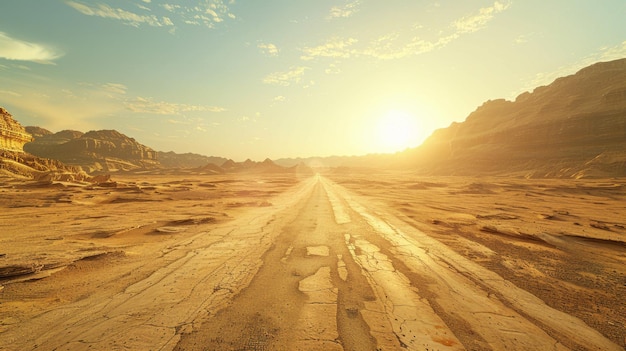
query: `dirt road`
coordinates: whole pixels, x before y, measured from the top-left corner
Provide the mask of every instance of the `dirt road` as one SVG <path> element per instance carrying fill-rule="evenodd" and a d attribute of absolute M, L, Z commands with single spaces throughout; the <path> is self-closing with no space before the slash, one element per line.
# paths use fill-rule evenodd
<path fill-rule="evenodd" d="M 0 350 L 431 350 L 623 350 L 578 318 L 547 306 L 543 301 L 495 273 L 456 253 L 438 241 L 324 178 L 316 175 L 274 200 L 271 206 L 251 210 L 234 221 L 211 227 L 179 242 L 161 247 L 162 256 L 150 263 L 154 273 L 116 292 L 102 289 L 79 300 L 48 311 L 0 333 Z"/>

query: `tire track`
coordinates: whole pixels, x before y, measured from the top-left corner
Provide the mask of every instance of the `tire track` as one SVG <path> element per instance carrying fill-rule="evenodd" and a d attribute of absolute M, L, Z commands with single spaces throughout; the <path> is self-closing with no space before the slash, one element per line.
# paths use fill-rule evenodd
<path fill-rule="evenodd" d="M 73 303 L 45 313 L 0 334 L 0 350 L 3 346 L 15 350 L 114 350 L 121 349 L 144 350 L 172 350 L 184 334 L 192 332 L 207 314 L 219 309 L 250 281 L 261 265 L 260 257 L 274 242 L 276 235 L 276 227 L 282 225 L 276 216 L 283 211 L 290 211 L 291 205 L 309 193 L 315 183 L 310 179 L 291 191 L 278 197 L 273 208 L 261 208 L 228 224 L 212 229 L 211 233 L 201 232 L 190 239 L 168 248 L 164 248 L 164 255 L 157 261 L 152 275 L 126 288 L 123 292 L 112 295 L 105 290 Z"/>
<path fill-rule="evenodd" d="M 447 313 L 462 319 L 487 342 L 486 348 L 514 350 L 540 349 L 547 350 L 566 350 L 568 345 L 588 350 L 622 350 L 621 348 L 576 317 L 549 307 L 540 299 L 515 285 L 493 272 L 463 257 L 431 237 L 381 211 L 373 215 L 370 209 L 365 207 L 344 189 L 324 179 L 325 188 L 353 210 L 351 215 L 361 217 L 370 228 L 387 243 L 388 249 L 394 260 L 409 270 L 407 274 L 425 279 L 430 293 L 435 296 L 430 298 Z M 334 201 L 336 207 L 344 206 L 341 201 Z M 345 208 L 337 212 L 347 212 Z"/>

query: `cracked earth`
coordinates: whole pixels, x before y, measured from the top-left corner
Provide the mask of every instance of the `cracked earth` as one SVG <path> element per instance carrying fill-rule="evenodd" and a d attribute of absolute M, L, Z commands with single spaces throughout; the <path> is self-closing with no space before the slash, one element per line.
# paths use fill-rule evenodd
<path fill-rule="evenodd" d="M 477 241 L 462 237 L 454 247 L 411 224 L 379 203 L 357 194 L 319 174 L 269 196 L 270 205 L 238 208 L 230 220 L 197 220 L 205 210 L 200 205 L 192 220 L 160 221 L 149 226 L 133 226 L 128 230 L 95 235 L 98 244 L 88 243 L 94 254 L 57 260 L 71 263 L 41 276 L 4 280 L 0 298 L 0 350 L 383 350 L 624 350 L 619 339 L 609 337 L 572 312 L 537 296 L 536 290 L 527 288 L 474 257 L 489 258 L 499 254 Z M 151 235 L 151 243 L 131 244 L 130 236 L 141 243 L 141 236 Z M 78 239 L 70 243 L 79 252 L 88 251 Z M 471 255 L 457 248 L 471 248 Z M 75 288 L 78 293 L 62 293 Z"/>

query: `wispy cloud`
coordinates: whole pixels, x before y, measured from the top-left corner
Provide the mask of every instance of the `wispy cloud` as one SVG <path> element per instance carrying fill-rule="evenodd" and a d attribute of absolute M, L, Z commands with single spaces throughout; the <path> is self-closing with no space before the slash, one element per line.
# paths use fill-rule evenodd
<path fill-rule="evenodd" d="M 330 11 L 329 16 L 330 19 L 351 17 L 354 13 L 358 11 L 358 6 L 361 2 L 357 0 L 358 1 L 353 1 L 346 4 L 342 6 L 333 6 Z"/>
<path fill-rule="evenodd" d="M 4 90 L 0 90 L 0 95 L 7 95 L 13 97 L 21 97 L 22 95 L 13 91 Z"/>
<path fill-rule="evenodd" d="M 311 60 L 318 57 L 331 58 L 348 58 L 352 56 L 360 54 L 359 50 L 353 47 L 359 40 L 352 38 L 347 38 L 333 37 L 326 42 L 327 43 L 312 47 L 306 47 L 300 50 L 305 54 L 301 56 L 301 60 Z"/>
<path fill-rule="evenodd" d="M 523 44 L 528 42 L 532 34 L 522 34 L 517 37 L 514 42 L 517 44 Z"/>
<path fill-rule="evenodd" d="M 190 25 L 207 26 L 205 27 L 214 28 L 217 24 L 229 19 L 235 19 L 236 17 L 230 10 L 229 5 L 235 1 L 230 0 L 227 5 L 224 0 L 203 0 L 205 1 L 200 1 L 192 6 L 188 6 L 168 3 L 162 4 L 161 7 L 179 17 L 181 22 Z"/>
<path fill-rule="evenodd" d="M 201 105 L 194 105 L 162 101 L 157 101 L 151 98 L 138 97 L 130 94 L 126 85 L 112 82 L 103 84 L 86 82 L 74 84 L 64 84 L 57 82 L 52 86 L 46 82 L 36 85 L 17 82 L 13 89 L 7 90 L 0 90 L 0 96 L 3 102 L 21 110 L 25 114 L 30 115 L 30 122 L 52 130 L 69 129 L 86 130 L 102 128 L 101 120 L 121 116 L 144 117 L 144 115 L 157 115 L 176 120 L 197 120 L 197 124 L 201 124 L 203 118 L 210 114 L 225 111 L 224 107 Z"/>
<path fill-rule="evenodd" d="M 137 97 L 125 101 L 125 107 L 129 110 L 136 113 L 141 113 L 163 115 L 179 115 L 190 112 L 222 112 L 227 110 L 225 108 L 216 106 L 196 105 L 192 105 L 159 101 L 155 101 L 151 98 Z"/>
<path fill-rule="evenodd" d="M 294 83 L 298 83 L 301 79 L 308 67 L 300 66 L 296 67 L 291 67 L 288 71 L 272 73 L 268 75 L 263 79 L 263 83 L 268 84 L 275 85 L 288 86 Z"/>
<path fill-rule="evenodd" d="M 341 69 L 337 66 L 337 64 L 332 63 L 325 69 L 325 73 L 328 74 L 337 74 L 341 73 Z"/>
<path fill-rule="evenodd" d="M 284 96 L 280 95 L 279 96 L 275 96 L 271 101 L 270 107 L 274 107 L 281 104 L 286 102 L 287 100 L 288 99 Z"/>
<path fill-rule="evenodd" d="M 470 33 L 475 32 L 485 27 L 488 22 L 492 20 L 495 15 L 505 10 L 510 7 L 510 3 L 503 3 L 496 1 L 493 5 L 489 7 L 481 8 L 478 13 L 473 15 L 464 17 L 454 22 L 453 25 L 457 30 L 457 34 Z"/>
<path fill-rule="evenodd" d="M 91 3 L 85 0 L 65 0 L 66 4 L 84 15 L 117 20 L 127 25 L 138 27 L 144 25 L 155 27 L 173 27 L 170 32 L 174 32 L 176 27 L 185 24 L 213 28 L 218 24 L 228 19 L 233 19 L 237 18 L 230 10 L 230 5 L 235 2 L 231 0 L 199 0 L 195 1 L 163 3 L 157 4 L 149 0 L 141 0 L 141 3 L 135 3 L 133 7 L 134 12 L 129 9 L 107 4 L 108 0 L 103 0 L 99 3 Z"/>
<path fill-rule="evenodd" d="M 120 96 L 112 96 L 111 92 L 107 91 L 98 85 L 90 84 L 68 85 L 58 85 L 50 86 L 43 82 L 36 84 L 32 82 L 19 85 L 19 81 L 9 94 L 3 95 L 3 101 L 20 110 L 32 119 L 28 122 L 53 130 L 67 129 L 88 130 L 98 128 L 94 120 L 118 114 L 123 111 L 122 101 Z"/>
<path fill-rule="evenodd" d="M 136 27 L 144 24 L 155 27 L 170 26 L 174 24 L 166 17 L 159 18 L 155 15 L 142 15 L 126 10 L 119 8 L 113 8 L 106 4 L 89 5 L 69 0 L 65 4 L 85 15 L 118 20 L 126 24 Z"/>
<path fill-rule="evenodd" d="M 111 93 L 116 94 L 122 95 L 126 94 L 128 88 L 123 84 L 117 83 L 107 83 L 102 85 L 103 90 Z"/>
<path fill-rule="evenodd" d="M 430 52 L 443 47 L 467 34 L 482 30 L 498 14 L 510 7 L 510 3 L 503 3 L 497 0 L 492 6 L 481 8 L 474 14 L 469 15 L 452 22 L 448 31 L 442 31 L 438 38 L 427 40 L 420 37 L 418 32 L 423 27 L 419 25 L 414 25 L 411 30 L 403 32 L 393 32 L 382 34 L 373 39 L 361 40 L 352 37 L 344 38 L 334 36 L 321 45 L 300 48 L 302 52 L 301 59 L 306 61 L 321 58 L 327 58 L 340 59 L 362 57 L 369 57 L 381 60 L 387 60 L 398 59 Z"/>
<path fill-rule="evenodd" d="M 53 61 L 65 55 L 61 52 L 45 45 L 36 43 L 29 42 L 13 38 L 3 32 L 0 32 L 0 57 L 8 60 L 29 61 L 44 64 L 53 64 Z"/>
<path fill-rule="evenodd" d="M 268 56 L 277 56 L 279 52 L 279 51 L 278 47 L 274 44 L 270 43 L 261 43 L 256 46 L 261 50 L 261 52 L 264 54 Z"/>

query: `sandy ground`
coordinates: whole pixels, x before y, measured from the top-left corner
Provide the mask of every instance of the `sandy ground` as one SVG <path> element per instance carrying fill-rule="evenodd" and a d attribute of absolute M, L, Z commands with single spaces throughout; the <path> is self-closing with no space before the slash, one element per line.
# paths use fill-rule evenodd
<path fill-rule="evenodd" d="M 422 178 L 400 173 L 334 174 L 304 178 L 282 175 L 179 176 L 169 175 L 116 175 L 117 187 L 93 187 L 68 183 L 40 184 L 0 179 L 0 299 L 0 350 L 569 350 L 623 350 L 626 345 L 626 180 L 529 180 L 505 178 Z"/>

